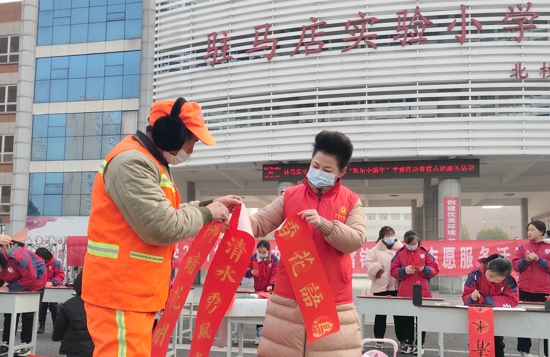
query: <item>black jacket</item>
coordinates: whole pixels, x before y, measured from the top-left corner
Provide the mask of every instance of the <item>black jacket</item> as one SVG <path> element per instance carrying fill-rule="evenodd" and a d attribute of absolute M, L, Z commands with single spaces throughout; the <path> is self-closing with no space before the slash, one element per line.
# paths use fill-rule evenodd
<path fill-rule="evenodd" d="M 87 328 L 86 317 L 84 306 L 84 302 L 81 297 L 81 273 L 74 281 L 74 288 L 77 295 L 62 304 L 56 319 L 52 336 L 52 341 L 61 341 L 59 354 L 64 355 L 72 355 L 80 357 L 92 357 L 94 349 L 94 345 Z"/>

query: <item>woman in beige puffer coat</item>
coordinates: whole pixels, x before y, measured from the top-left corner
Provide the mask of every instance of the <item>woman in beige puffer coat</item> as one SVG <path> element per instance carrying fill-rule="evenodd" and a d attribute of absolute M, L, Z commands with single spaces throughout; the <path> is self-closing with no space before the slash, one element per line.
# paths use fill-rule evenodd
<path fill-rule="evenodd" d="M 391 262 L 397 251 L 403 247 L 402 243 L 396 239 L 394 229 L 388 226 L 385 226 L 380 229 L 377 244 L 369 252 L 366 260 L 367 276 L 372 281 L 371 286 L 371 293 L 376 296 L 397 296 L 398 284 L 397 280 L 390 275 L 390 268 Z M 386 330 L 386 315 L 376 315 L 374 323 L 374 334 L 375 338 L 384 338 Z M 398 341 L 403 341 L 401 331 L 401 326 L 399 316 L 394 316 L 395 330 Z M 377 343 L 376 348 L 383 348 L 383 343 Z"/>

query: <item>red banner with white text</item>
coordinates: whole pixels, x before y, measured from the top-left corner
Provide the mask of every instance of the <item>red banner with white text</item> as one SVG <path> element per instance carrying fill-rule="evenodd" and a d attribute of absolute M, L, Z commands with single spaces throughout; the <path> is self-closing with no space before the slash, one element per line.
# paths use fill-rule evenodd
<path fill-rule="evenodd" d="M 421 243 L 437 260 L 439 264 L 441 276 L 456 276 L 467 275 L 478 259 L 484 258 L 493 253 L 499 253 L 511 260 L 514 256 L 516 249 L 528 240 L 469 240 L 465 241 L 425 241 Z M 366 269 L 365 265 L 368 253 L 374 246 L 376 242 L 367 242 L 357 251 L 351 254 L 352 262 L 353 274 L 366 274 Z M 189 239 L 179 243 L 178 248 L 175 254 L 175 258 L 180 261 L 188 250 L 194 239 Z M 201 269 L 206 270 L 208 269 L 219 244 L 219 240 L 204 263 Z M 269 240 L 272 252 L 280 259 L 280 252 L 277 243 L 273 240 Z"/>

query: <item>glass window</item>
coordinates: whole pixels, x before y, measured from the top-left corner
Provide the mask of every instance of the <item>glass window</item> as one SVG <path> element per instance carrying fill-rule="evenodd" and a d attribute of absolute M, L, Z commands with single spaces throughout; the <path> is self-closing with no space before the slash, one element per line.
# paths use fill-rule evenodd
<path fill-rule="evenodd" d="M 142 2 L 138 3 L 126 4 L 126 18 L 127 20 L 138 19 L 141 21 L 142 15 Z"/>
<path fill-rule="evenodd" d="M 139 75 L 140 73 L 140 51 L 134 51 L 130 52 L 124 52 L 124 75 Z"/>
<path fill-rule="evenodd" d="M 88 22 L 89 14 L 89 10 L 86 6 L 85 8 L 73 8 L 71 11 L 71 24 L 87 24 Z"/>
<path fill-rule="evenodd" d="M 95 55 L 90 55 L 88 56 L 87 67 L 87 77 L 103 77 L 104 75 L 105 59 L 105 54 L 93 54 Z"/>
<path fill-rule="evenodd" d="M 114 76 L 112 77 L 105 77 L 105 81 L 104 98 L 105 100 L 122 98 L 122 76 Z"/>
<path fill-rule="evenodd" d="M 411 220 L 411 214 L 406 213 L 404 214 L 403 215 L 403 220 Z"/>
<path fill-rule="evenodd" d="M 74 44 L 75 43 L 83 43 L 87 41 L 88 31 L 88 24 L 78 24 L 74 25 L 71 25 L 70 38 L 70 43 Z"/>
<path fill-rule="evenodd" d="M 367 214 L 367 220 L 376 220 L 376 214 Z"/>
<path fill-rule="evenodd" d="M 124 21 L 110 21 L 112 22 L 107 22 L 107 34 L 106 39 L 107 41 L 124 39 Z"/>
<path fill-rule="evenodd" d="M 99 159 L 102 158 L 101 151 L 101 141 L 102 141 L 100 136 L 96 137 L 84 137 L 83 144 L 83 160 Z"/>
<path fill-rule="evenodd" d="M 55 10 L 62 9 L 70 9 L 71 5 L 71 1 L 65 0 L 54 0 L 54 8 Z"/>
<path fill-rule="evenodd" d="M 85 8 L 89 7 L 89 0 L 72 0 L 72 8 Z M 94 0 L 93 2 L 95 3 L 96 1 Z"/>
<path fill-rule="evenodd" d="M 60 213 L 64 216 L 79 216 L 80 214 L 80 203 L 81 195 L 75 195 L 77 194 L 73 195 L 63 195 L 62 208 L 62 212 Z"/>
<path fill-rule="evenodd" d="M 67 137 L 65 145 L 65 160 L 83 160 L 83 147 L 84 137 Z"/>
<path fill-rule="evenodd" d="M 0 37 L 0 64 L 7 63 L 17 63 L 19 59 L 19 36 L 7 36 L 5 37 Z"/>
<path fill-rule="evenodd" d="M 77 78 L 73 79 L 69 79 L 68 82 L 68 101 L 82 101 L 86 99 L 86 79 L 82 78 Z"/>
<path fill-rule="evenodd" d="M 66 136 L 68 137 L 75 136 L 83 136 L 84 134 L 84 113 L 77 113 L 73 114 L 67 114 Z"/>
<path fill-rule="evenodd" d="M 29 193 L 32 195 L 40 194 L 44 194 L 45 182 L 45 173 L 30 173 L 29 182 Z"/>
<path fill-rule="evenodd" d="M 9 162 L 13 162 L 13 154 L 14 140 L 14 136 L 12 135 L 5 135 L 3 136 L 2 137 L 1 158 L 1 162 L 5 163 Z"/>
<path fill-rule="evenodd" d="M 29 204 L 28 215 L 31 216 L 39 216 L 44 215 L 44 195 L 30 195 Z M 34 210 L 29 207 L 34 207 L 35 209 Z"/>
<path fill-rule="evenodd" d="M 16 111 L 17 87 L 18 86 L 0 86 L 0 113 L 12 112 Z"/>
<path fill-rule="evenodd" d="M 53 57 L 51 60 L 51 68 L 54 69 L 68 69 L 70 61 L 68 56 L 62 56 L 58 57 Z"/>
<path fill-rule="evenodd" d="M 123 98 L 138 98 L 139 96 L 140 80 L 140 76 L 138 75 L 133 75 L 131 76 L 124 76 L 123 85 Z"/>
<path fill-rule="evenodd" d="M 401 216 L 399 213 L 395 214 L 397 213 L 392 213 L 391 216 L 391 220 L 400 220 Z"/>
<path fill-rule="evenodd" d="M 53 5 L 53 0 L 40 0 L 39 3 L 39 11 L 52 10 L 53 10 L 54 6 Z"/>
<path fill-rule="evenodd" d="M 67 25 L 63 25 L 55 26 L 53 28 L 52 41 L 52 45 L 62 44 L 66 44 L 69 43 L 70 37 L 70 24 L 65 24 Z"/>
<path fill-rule="evenodd" d="M 112 136 L 103 136 L 102 139 L 102 147 L 101 158 L 106 157 L 109 152 L 115 147 L 115 145 L 119 143 L 121 138 L 120 135 L 116 135 Z"/>
<path fill-rule="evenodd" d="M 62 195 L 45 195 L 44 198 L 44 215 L 47 216 L 60 216 L 62 211 Z"/>
<path fill-rule="evenodd" d="M 141 34 L 142 26 L 141 20 L 127 20 L 125 23 L 125 38 L 130 39 L 141 38 Z"/>
<path fill-rule="evenodd" d="M 50 95 L 50 101 L 53 102 L 66 102 L 67 100 L 68 81 L 67 79 L 63 79 L 61 80 L 51 80 Z"/>
<path fill-rule="evenodd" d="M 53 19 L 54 18 L 53 11 L 40 11 L 39 14 L 39 27 L 53 26 Z"/>
<path fill-rule="evenodd" d="M 82 55 L 78 56 L 70 56 L 69 69 L 69 78 L 85 78 L 87 75 L 87 56 L 85 55 Z"/>
<path fill-rule="evenodd" d="M 89 15 L 89 22 L 91 23 L 104 22 L 106 21 L 107 11 L 107 6 L 95 6 L 90 8 Z"/>
<path fill-rule="evenodd" d="M 36 161 L 42 161 L 46 160 L 47 140 L 47 138 L 34 138 L 32 139 L 31 160 Z"/>
<path fill-rule="evenodd" d="M 104 84 L 104 78 L 102 77 L 100 78 L 88 78 L 86 82 L 86 100 L 102 100 L 103 98 Z"/>
<path fill-rule="evenodd" d="M 7 185 L 2 185 L 4 186 L 0 186 L 0 215 L 8 215 L 10 212 L 11 189 L 11 186 Z"/>
<path fill-rule="evenodd" d="M 50 102 L 49 93 L 50 95 L 50 82 L 49 80 L 39 81 L 37 80 L 35 84 L 35 92 L 34 101 L 37 103 L 45 103 Z"/>
<path fill-rule="evenodd" d="M 388 220 L 388 214 L 386 213 L 380 213 L 379 216 L 379 220 Z"/>
<path fill-rule="evenodd" d="M 105 22 L 102 22 L 98 23 L 93 23 L 89 24 L 88 37 L 88 41 L 91 42 L 102 42 L 106 40 L 106 24 Z"/>
<path fill-rule="evenodd" d="M 38 30 L 37 45 L 40 46 L 46 45 L 50 45 L 52 44 L 53 32 L 53 27 L 39 27 Z"/>
<path fill-rule="evenodd" d="M 65 144 L 65 137 L 54 137 L 47 139 L 47 147 L 46 156 L 47 160 L 64 160 Z"/>
<path fill-rule="evenodd" d="M 38 58 L 36 61 L 36 80 L 43 80 L 50 79 L 51 65 L 52 58 Z"/>
<path fill-rule="evenodd" d="M 72 195 L 74 194 L 79 195 L 81 192 L 82 178 L 82 174 L 79 172 L 74 172 L 66 173 L 68 172 L 64 173 L 63 190 L 64 195 L 65 194 Z"/>

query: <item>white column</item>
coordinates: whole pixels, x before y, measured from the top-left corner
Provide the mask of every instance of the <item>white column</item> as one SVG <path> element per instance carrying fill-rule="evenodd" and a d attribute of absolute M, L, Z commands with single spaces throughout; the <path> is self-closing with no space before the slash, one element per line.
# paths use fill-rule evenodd
<path fill-rule="evenodd" d="M 11 197 L 10 230 L 9 235 L 24 229 L 26 225 L 28 198 L 29 176 L 32 133 L 35 68 L 35 56 L 37 36 L 38 8 L 38 0 L 22 0 L 22 17 L 20 43 L 19 70 L 17 97 L 17 108 L 15 132 L 13 179 L 12 193 Z"/>
<path fill-rule="evenodd" d="M 145 130 L 145 128 L 148 124 L 148 118 L 150 110 L 150 107 L 153 101 L 153 86 L 154 64 L 154 50 L 155 28 L 155 1 L 144 0 L 142 3 L 142 26 L 141 59 L 140 84 L 139 109 L 138 124 L 138 130 Z"/>

